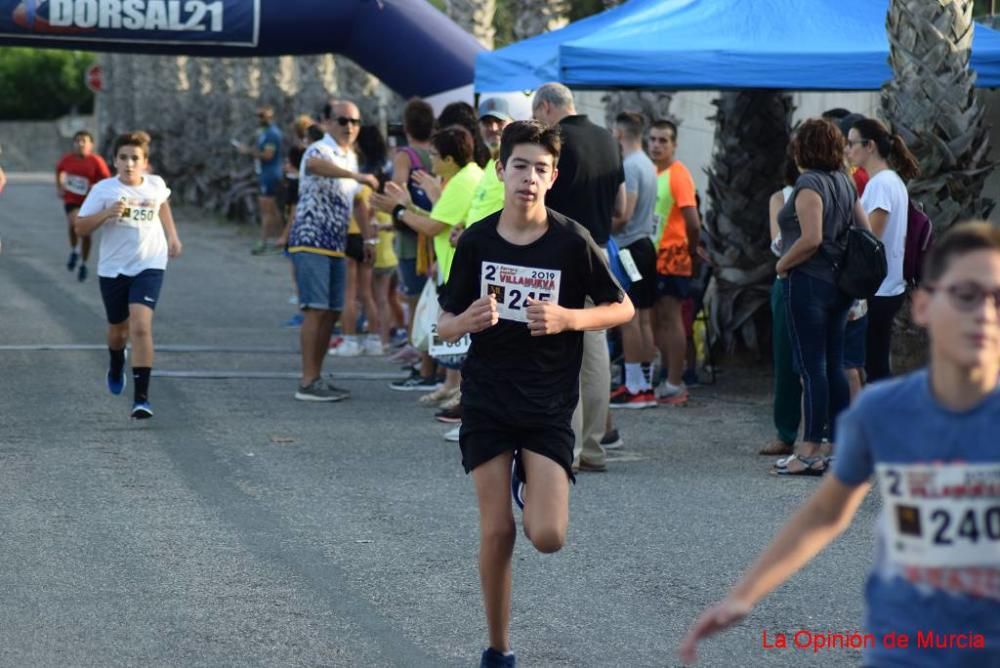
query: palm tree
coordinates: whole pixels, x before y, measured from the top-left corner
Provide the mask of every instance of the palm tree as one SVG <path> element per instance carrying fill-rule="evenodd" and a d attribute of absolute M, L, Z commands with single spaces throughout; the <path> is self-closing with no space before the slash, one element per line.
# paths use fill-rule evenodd
<path fill-rule="evenodd" d="M 513 34 L 515 40 L 522 40 L 549 31 L 557 29 L 567 23 L 571 3 L 567 0 L 511 0 L 510 3 L 514 19 Z"/>
<path fill-rule="evenodd" d="M 669 109 L 673 96 L 672 92 L 661 90 L 618 90 L 609 92 L 601 98 L 605 108 L 605 119 L 606 127 L 611 128 L 615 118 L 619 113 L 627 111 L 639 113 L 644 117 L 647 128 L 656 120 L 670 120 L 679 125 L 681 121 L 670 113 Z"/>
<path fill-rule="evenodd" d="M 961 219 L 987 216 L 995 203 L 982 197 L 983 184 L 994 165 L 988 158 L 990 148 L 984 108 L 974 87 L 976 74 L 968 68 L 973 36 L 973 0 L 892 0 L 886 17 L 893 79 L 883 86 L 881 96 L 882 114 L 896 133 L 900 134 L 920 162 L 922 176 L 908 183 L 911 195 L 922 204 L 937 229 L 941 231 Z"/>
<path fill-rule="evenodd" d="M 493 49 L 495 35 L 494 18 L 496 10 L 496 0 L 443 0 L 443 12 L 462 28 L 471 34 L 487 49 Z"/>
<path fill-rule="evenodd" d="M 719 336 L 726 351 L 733 352 L 740 341 L 748 351 L 759 354 L 762 342 L 769 332 L 769 318 L 760 315 L 767 313 L 770 286 L 773 279 L 774 258 L 769 249 L 768 201 L 771 194 L 782 187 L 784 156 L 790 136 L 790 123 L 793 107 L 791 97 L 783 92 L 759 90 L 724 91 L 714 103 L 718 110 L 713 120 L 717 121 L 711 167 L 708 171 L 708 211 L 704 221 L 707 250 L 715 269 L 706 300 L 713 331 Z"/>

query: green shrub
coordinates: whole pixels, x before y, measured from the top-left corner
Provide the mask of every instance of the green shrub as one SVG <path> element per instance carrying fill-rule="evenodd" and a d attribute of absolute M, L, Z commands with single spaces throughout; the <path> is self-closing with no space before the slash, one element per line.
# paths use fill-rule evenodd
<path fill-rule="evenodd" d="M 49 120 L 63 116 L 74 110 L 85 115 L 93 110 L 93 94 L 86 86 L 84 81 L 86 69 L 96 61 L 94 54 L 76 51 L 39 49 L 23 47 L 0 47 L 0 120 Z"/>

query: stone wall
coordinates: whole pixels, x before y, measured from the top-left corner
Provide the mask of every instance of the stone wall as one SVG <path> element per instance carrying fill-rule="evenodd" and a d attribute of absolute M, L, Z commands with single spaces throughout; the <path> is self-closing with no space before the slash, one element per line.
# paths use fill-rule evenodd
<path fill-rule="evenodd" d="M 73 116 L 51 121 L 0 121 L 0 165 L 8 172 L 38 172 L 53 171 L 60 157 L 72 148 L 72 136 L 78 130 L 85 129 L 96 132 L 94 117 Z"/>

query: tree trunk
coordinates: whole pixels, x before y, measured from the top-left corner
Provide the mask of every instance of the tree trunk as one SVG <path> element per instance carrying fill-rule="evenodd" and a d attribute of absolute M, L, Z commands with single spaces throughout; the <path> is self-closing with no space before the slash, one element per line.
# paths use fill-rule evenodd
<path fill-rule="evenodd" d="M 725 91 L 714 103 L 719 110 L 712 120 L 717 121 L 711 167 L 708 171 L 708 211 L 704 222 L 707 250 L 716 268 L 705 299 L 714 331 L 727 353 L 733 352 L 739 343 L 755 354 L 761 354 L 761 343 L 769 340 L 769 317 L 765 317 L 769 302 L 769 290 L 773 280 L 775 259 L 769 248 L 768 202 L 771 194 L 783 186 L 783 168 L 793 108 L 791 97 L 785 93 L 770 91 Z"/>
<path fill-rule="evenodd" d="M 909 183 L 910 194 L 922 204 L 937 230 L 942 231 L 959 220 L 988 216 L 995 203 L 982 197 L 983 184 L 994 164 L 989 159 L 988 127 L 984 120 L 984 109 L 974 88 L 975 74 L 969 67 L 973 35 L 972 0 L 892 0 L 887 17 L 887 28 L 890 45 L 890 62 L 895 77 L 881 88 L 882 113 L 895 133 L 899 133 L 920 162 L 922 175 Z"/>

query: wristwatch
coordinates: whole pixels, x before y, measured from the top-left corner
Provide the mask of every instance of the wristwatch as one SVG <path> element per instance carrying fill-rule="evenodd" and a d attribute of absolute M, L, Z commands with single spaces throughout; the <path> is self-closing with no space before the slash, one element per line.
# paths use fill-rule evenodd
<path fill-rule="evenodd" d="M 393 208 L 392 213 L 392 219 L 397 222 L 401 223 L 403 222 L 401 218 L 402 215 L 407 209 L 406 205 L 399 204 Z"/>

